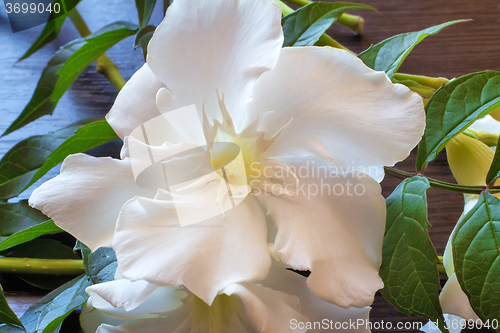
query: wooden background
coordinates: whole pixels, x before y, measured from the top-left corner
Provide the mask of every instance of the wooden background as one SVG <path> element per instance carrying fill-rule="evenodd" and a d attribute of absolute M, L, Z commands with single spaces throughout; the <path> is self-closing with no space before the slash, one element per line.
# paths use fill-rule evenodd
<path fill-rule="evenodd" d="M 451 20 L 462 19 L 473 19 L 473 21 L 448 27 L 437 35 L 428 37 L 409 55 L 399 72 L 451 78 L 486 69 L 500 70 L 500 0 L 365 0 L 359 1 L 375 7 L 379 12 L 355 12 L 365 17 L 365 32 L 360 36 L 353 35 L 348 29 L 335 25 L 329 31 L 331 36 L 357 53 L 382 40 L 396 34 L 419 30 Z M 70 21 L 66 22 L 58 39 L 31 57 L 19 63 L 17 61 L 33 42 L 43 28 L 37 27 L 13 35 L 4 8 L 0 7 L 0 133 L 4 131 L 20 113 L 29 100 L 46 63 L 59 47 L 79 36 Z M 52 116 L 46 116 L 7 136 L 0 138 L 0 158 L 16 143 L 29 136 L 46 133 L 84 118 L 104 116 L 112 104 L 117 93 L 107 80 L 88 67 L 61 100 Z M 443 254 L 446 241 L 463 208 L 462 194 L 433 189 L 428 193 L 429 205 L 430 234 L 439 255 Z M 116 20 L 128 20 L 138 23 L 134 0 L 83 0 L 77 7 L 92 31 Z M 19 315 L 32 303 L 43 296 L 45 292 L 30 287 L 5 274 L 0 280 L 3 284 L 10 304 Z M 128 38 L 111 49 L 107 54 L 117 64 L 126 80 L 143 64 L 141 50 L 133 51 L 133 38 Z M 372 321 L 411 322 L 425 320 L 417 317 L 408 317 L 398 312 L 378 294 L 372 312 Z M 427 168 L 426 176 L 453 182 L 443 152 L 436 161 Z M 92 155 L 99 156 L 110 155 L 117 158 L 121 142 L 117 141 L 91 151 Z M 78 332 L 78 317 L 72 314 L 64 326 L 62 332 Z M 400 180 L 387 176 L 383 183 L 384 195 L 388 196 Z M 397 166 L 408 171 L 414 171 L 414 152 L 409 158 Z M 157 25 L 162 17 L 162 8 L 160 0 L 150 23 Z M 58 173 L 57 167 L 32 188 Z M 21 199 L 29 198 L 29 190 L 21 195 Z M 400 332 L 418 332 L 411 328 Z"/>

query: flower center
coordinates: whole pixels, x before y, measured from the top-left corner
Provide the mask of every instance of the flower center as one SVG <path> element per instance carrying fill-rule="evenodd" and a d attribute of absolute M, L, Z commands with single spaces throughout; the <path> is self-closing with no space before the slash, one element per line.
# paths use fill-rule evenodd
<path fill-rule="evenodd" d="M 234 327 L 234 322 L 240 320 L 238 314 L 242 306 L 234 296 L 229 296 L 225 294 L 221 294 L 215 298 L 211 306 L 208 305 L 199 298 L 193 295 L 190 299 L 190 315 L 192 319 L 193 327 L 193 332 L 214 333 L 226 332 L 232 327 Z"/>

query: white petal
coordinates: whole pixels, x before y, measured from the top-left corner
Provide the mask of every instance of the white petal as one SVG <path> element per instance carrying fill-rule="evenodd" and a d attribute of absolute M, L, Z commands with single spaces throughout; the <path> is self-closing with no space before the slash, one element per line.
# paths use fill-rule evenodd
<path fill-rule="evenodd" d="M 345 175 L 332 173 L 329 177 L 321 180 L 314 178 L 300 178 L 298 196 L 294 197 L 284 195 L 276 196 L 261 193 L 258 198 L 266 209 L 271 219 L 276 223 L 278 230 L 275 242 L 275 248 L 284 262 L 298 270 L 312 270 L 307 284 L 315 296 L 345 308 L 353 306 L 361 308 L 371 304 L 376 291 L 384 286 L 378 274 L 382 259 L 382 243 L 385 227 L 386 208 L 384 199 L 381 194 L 379 184 L 370 177 L 356 173 Z"/>
<path fill-rule="evenodd" d="M 345 309 L 324 301 L 314 296 L 308 288 L 306 282 L 306 278 L 294 272 L 282 268 L 272 267 L 268 277 L 263 281 L 262 285 L 278 291 L 297 296 L 300 301 L 300 305 L 301 313 L 308 318 L 310 322 L 321 322 L 328 319 L 328 325 L 333 325 L 334 328 L 336 323 L 355 323 L 360 324 L 354 329 L 349 326 L 345 326 L 342 332 L 370 333 L 370 329 L 366 325 L 369 321 L 370 307 L 360 308 L 352 308 Z M 324 332 L 325 329 L 310 329 L 306 332 Z"/>
<path fill-rule="evenodd" d="M 445 313 L 456 315 L 461 317 L 467 320 L 475 320 L 479 319 L 471 307 L 467 296 L 462 290 L 455 274 L 453 274 L 449 279 L 443 289 L 440 295 L 440 300 L 444 314 Z"/>
<path fill-rule="evenodd" d="M 241 301 L 245 310 L 240 312 L 240 316 L 247 319 L 250 325 L 254 328 L 256 332 L 269 333 L 283 333 L 290 332 L 290 322 L 294 319 L 305 323 L 308 319 L 300 313 L 300 303 L 297 297 L 265 287 L 250 283 L 244 283 L 242 284 L 233 284 L 224 290 L 224 294 L 237 296 Z M 307 329 L 297 329 L 296 332 L 305 332 Z"/>
<path fill-rule="evenodd" d="M 322 144 L 337 166 L 352 166 L 356 168 L 378 167 L 393 164 L 406 158 L 422 136 L 425 124 L 425 116 L 421 98 L 402 85 L 393 85 L 383 72 L 375 72 L 366 66 L 355 56 L 346 51 L 328 47 L 294 47 L 283 49 L 276 67 L 271 71 L 262 75 L 255 85 L 253 99 L 246 108 L 248 123 L 258 114 L 269 111 L 275 111 L 266 118 L 263 127 L 273 134 L 293 119 L 265 154 L 266 157 L 297 156 L 317 151 L 318 143 Z"/>
<path fill-rule="evenodd" d="M 74 236 L 85 244 L 93 251 L 100 247 L 111 247 L 118 215 L 126 201 L 136 196 L 153 197 L 157 191 L 140 188 L 134 181 L 129 160 L 118 160 L 110 158 L 97 158 L 82 154 L 68 156 L 62 165 L 60 174 L 42 185 L 34 191 L 29 200 L 31 206 L 42 211 L 46 215 L 53 219 L 57 225 Z"/>
<path fill-rule="evenodd" d="M 80 325 L 82 329 L 85 333 L 95 333 L 99 326 L 104 323 L 114 326 L 120 325 L 126 322 L 126 319 L 116 318 L 117 317 L 107 315 L 92 306 L 92 300 L 89 298 L 82 306 L 81 310 L 80 319 Z"/>
<path fill-rule="evenodd" d="M 264 279 L 270 267 L 270 259 L 267 247 L 267 229 L 262 209 L 255 199 L 249 196 L 240 204 L 225 213 L 225 217 L 217 216 L 189 227 L 180 227 L 173 201 L 136 198 L 128 202 L 120 215 L 113 246 L 117 254 L 119 269 L 123 276 L 132 280 L 145 280 L 158 285 L 172 286 L 183 285 L 210 305 L 218 292 L 230 284 L 238 282 Z M 197 206 L 192 206 L 195 211 Z"/>
<path fill-rule="evenodd" d="M 136 128 L 145 122 L 161 114 L 156 106 L 156 97 L 158 90 L 164 86 L 153 73 L 147 64 L 144 64 L 130 79 L 121 90 L 118 95 L 112 108 L 106 116 L 106 119 L 113 129 L 122 139 L 129 134 Z"/>
<path fill-rule="evenodd" d="M 208 116 L 220 119 L 216 90 L 225 95 L 226 106 L 236 124 L 240 124 L 243 116 L 242 109 L 244 103 L 250 99 L 254 82 L 262 73 L 274 67 L 278 59 L 283 41 L 281 26 L 281 9 L 271 0 L 248 0 L 226 1 L 200 0 L 184 0 L 175 2 L 168 9 L 165 18 L 156 30 L 148 46 L 148 64 L 156 75 L 174 94 L 172 102 L 178 107 L 195 104 L 200 112 L 204 102 Z"/>
<path fill-rule="evenodd" d="M 472 129 L 478 131 L 482 131 L 487 133 L 496 135 L 500 135 L 500 122 L 496 120 L 492 117 L 490 115 L 486 115 L 486 116 L 476 121 L 470 126 L 467 128 Z"/>
<path fill-rule="evenodd" d="M 443 257 L 443 264 L 445 268 L 446 272 L 449 277 L 454 274 L 455 270 L 454 266 L 452 248 L 452 238 L 455 231 L 458 226 L 461 222 L 464 216 L 475 206 L 479 199 L 479 195 L 471 194 L 464 194 L 464 210 L 457 222 L 448 240 L 446 245 L 445 250 Z"/>
<path fill-rule="evenodd" d="M 91 305 L 106 315 L 124 319 L 138 319 L 153 318 L 175 310 L 179 308 L 183 305 L 183 299 L 187 298 L 187 293 L 179 288 L 169 287 L 159 287 L 148 283 L 144 281 L 136 281 L 134 282 L 124 279 L 93 285 L 85 290 L 91 297 Z"/>
<path fill-rule="evenodd" d="M 206 145 L 202 124 L 198 115 L 195 105 L 190 105 L 184 107 L 169 111 L 155 117 L 141 124 L 130 133 L 128 137 L 133 137 L 139 141 L 154 146 L 160 146 L 166 142 L 173 144 L 188 143 L 195 144 L 199 146 Z M 171 94 L 164 88 L 159 90 L 158 95 Z"/>
<path fill-rule="evenodd" d="M 154 317 L 162 313 L 174 310 L 182 305 L 182 300 L 188 295 L 178 288 L 170 287 L 159 287 L 142 280 L 133 282 L 126 279 L 117 280 L 98 284 L 89 287 L 85 290 L 93 299 L 92 305 L 104 312 L 109 312 L 110 306 L 117 311 L 116 317 L 133 318 L 143 318 Z"/>
<path fill-rule="evenodd" d="M 167 318 L 155 319 L 147 319 L 141 320 L 136 323 L 128 321 L 119 326 L 113 326 L 113 324 L 104 324 L 100 326 L 96 333 L 167 333 L 186 333 L 190 331 L 182 330 L 177 330 L 182 324 L 185 319 L 185 316 L 177 316 L 173 315 L 173 316 Z"/>
<path fill-rule="evenodd" d="M 192 299 L 186 302 L 187 306 L 177 313 L 171 315 L 167 318 L 162 318 L 138 321 L 134 323 L 129 322 L 117 327 L 103 325 L 98 332 L 105 333 L 125 332 L 129 333 L 134 332 L 162 333 L 166 332 L 181 333 L 189 332 L 206 333 L 216 332 L 225 333 L 253 333 L 257 332 L 272 333 L 290 332 L 290 323 L 294 318 L 304 323 L 308 319 L 299 313 L 299 301 L 297 297 L 254 284 L 248 283 L 230 285 L 223 291 L 226 295 L 219 295 L 211 307 L 204 304 L 195 304 L 202 301 Z M 305 332 L 305 329 L 299 330 L 293 332 Z"/>

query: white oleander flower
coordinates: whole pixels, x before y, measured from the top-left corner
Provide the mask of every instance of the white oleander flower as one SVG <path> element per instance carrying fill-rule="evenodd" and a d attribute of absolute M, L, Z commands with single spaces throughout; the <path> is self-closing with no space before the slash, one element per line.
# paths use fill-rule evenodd
<path fill-rule="evenodd" d="M 209 305 L 229 285 L 266 279 L 271 266 L 271 253 L 292 268 L 312 271 L 307 283 L 315 296 L 342 307 L 365 307 L 373 302 L 375 292 L 384 286 L 378 274 L 385 226 L 385 203 L 377 180 L 362 175 L 361 170 L 380 179 L 382 167 L 405 159 L 424 133 L 425 117 L 421 98 L 402 85 L 394 85 L 383 72 L 374 72 L 349 52 L 328 47 L 304 47 L 284 48 L 279 6 L 269 0 L 176 0 L 169 8 L 163 21 L 156 30 L 148 46 L 147 63 L 135 73 L 120 92 L 106 119 L 125 143 L 121 159 L 96 158 L 81 154 L 70 156 L 64 162 L 59 175 L 34 191 L 30 203 L 92 249 L 112 246 L 117 253 L 119 271 L 130 281 L 144 280 L 159 286 L 183 286 Z M 131 170 L 141 162 L 141 147 L 152 153 L 144 158 L 144 165 L 151 163 L 151 157 L 215 143 L 234 143 L 240 150 L 244 164 L 228 170 L 228 186 L 241 186 L 242 191 L 232 197 L 224 196 L 220 178 L 196 176 L 196 155 L 172 160 L 173 169 L 192 183 L 176 190 L 196 192 L 209 187 L 223 213 L 191 227 L 180 227 L 175 191 L 138 185 L 140 177 Z M 184 213 L 203 214 L 202 203 L 191 198 L 180 205 Z M 197 121 L 170 111 L 192 105 L 199 112 Z M 211 168 L 219 170 L 229 152 L 211 152 Z M 300 174 L 300 167 L 310 168 L 311 163 L 326 168 L 328 175 L 321 173 Z M 227 200 L 239 200 L 233 209 L 224 209 Z M 203 117 L 203 136 L 195 130 Z M 154 138 L 146 138 L 149 128 L 153 126 Z M 311 188 L 322 190 L 311 194 Z M 284 175 L 279 170 L 291 171 Z"/>
<path fill-rule="evenodd" d="M 336 331 L 361 333 L 370 332 L 368 324 L 370 308 L 357 309 L 357 308 L 344 309 L 314 297 L 307 287 L 306 278 L 283 268 L 272 267 L 268 277 L 261 284 L 243 283 L 228 285 L 215 299 L 211 307 L 183 287 L 158 287 L 143 281 L 132 282 L 124 279 L 93 285 L 87 288 L 90 298 L 82 308 L 80 319 L 82 329 L 87 333 L 162 333 L 166 332 L 185 333 L 191 332 L 204 333 L 225 333 L 264 332 L 268 333 L 293 332 L 311 332 Z"/>

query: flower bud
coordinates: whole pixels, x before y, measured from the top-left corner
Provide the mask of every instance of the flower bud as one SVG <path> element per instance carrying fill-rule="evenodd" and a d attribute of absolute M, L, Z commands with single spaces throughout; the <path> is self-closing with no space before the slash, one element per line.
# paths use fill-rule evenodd
<path fill-rule="evenodd" d="M 486 185 L 486 177 L 492 162 L 494 155 L 494 151 L 482 142 L 467 135 L 463 134 L 459 134 L 452 139 L 446 146 L 447 157 L 450 168 L 456 180 L 460 185 L 477 186 Z"/>

